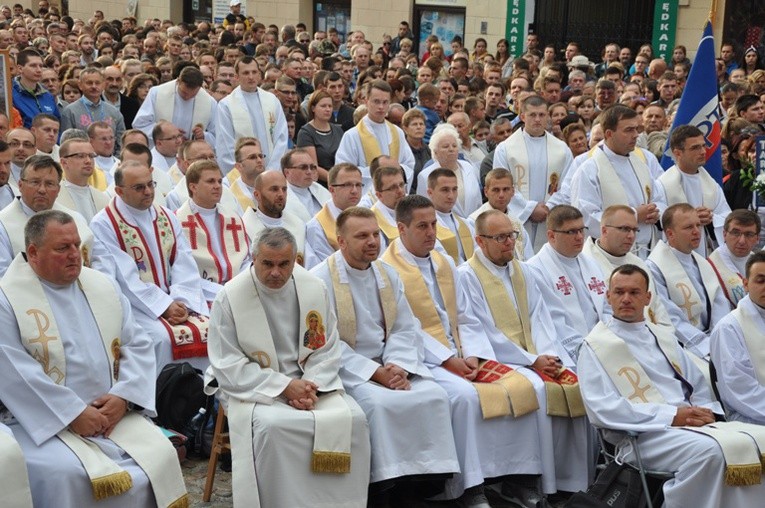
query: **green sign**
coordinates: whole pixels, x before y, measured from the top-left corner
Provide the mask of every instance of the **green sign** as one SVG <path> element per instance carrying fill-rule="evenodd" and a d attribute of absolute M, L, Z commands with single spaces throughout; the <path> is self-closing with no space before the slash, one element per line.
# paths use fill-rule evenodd
<path fill-rule="evenodd" d="M 671 60 L 674 47 L 677 24 L 678 0 L 656 0 L 654 17 L 652 45 L 656 57 L 661 58 L 668 62 Z"/>
<path fill-rule="evenodd" d="M 511 58 L 519 57 L 523 54 L 525 39 L 525 18 L 526 0 L 507 0 L 507 12 L 505 37 L 508 42 L 508 52 Z"/>

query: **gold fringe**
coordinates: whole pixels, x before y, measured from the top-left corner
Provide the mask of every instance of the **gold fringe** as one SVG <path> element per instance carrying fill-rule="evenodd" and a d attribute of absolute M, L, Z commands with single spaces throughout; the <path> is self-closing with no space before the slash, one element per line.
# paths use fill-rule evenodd
<path fill-rule="evenodd" d="M 190 502 L 189 495 L 185 494 L 179 498 L 175 501 L 170 504 L 167 508 L 189 508 L 190 506 Z"/>
<path fill-rule="evenodd" d="M 764 471 L 765 471 L 765 454 L 761 454 L 760 457 L 760 461 Z"/>
<path fill-rule="evenodd" d="M 97 478 L 91 480 L 93 495 L 96 500 L 100 500 L 119 495 L 129 490 L 132 486 L 132 479 L 129 473 L 125 471 L 120 472 Z"/>
<path fill-rule="evenodd" d="M 761 483 L 762 467 L 760 464 L 745 464 L 741 465 L 727 465 L 725 473 L 725 484 L 731 486 L 747 486 L 756 485 Z"/>
<path fill-rule="evenodd" d="M 314 473 L 350 473 L 351 459 L 350 453 L 340 452 L 318 451 L 314 451 L 312 455 L 312 462 L 311 466 Z"/>

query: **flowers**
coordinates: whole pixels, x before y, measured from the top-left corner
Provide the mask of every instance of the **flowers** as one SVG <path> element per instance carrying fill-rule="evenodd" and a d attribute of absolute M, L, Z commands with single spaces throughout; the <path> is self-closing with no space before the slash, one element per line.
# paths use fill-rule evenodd
<path fill-rule="evenodd" d="M 756 171 L 752 163 L 750 161 L 746 166 L 741 169 L 741 179 L 742 185 L 754 193 L 765 199 L 765 172 L 761 172 L 755 176 Z"/>

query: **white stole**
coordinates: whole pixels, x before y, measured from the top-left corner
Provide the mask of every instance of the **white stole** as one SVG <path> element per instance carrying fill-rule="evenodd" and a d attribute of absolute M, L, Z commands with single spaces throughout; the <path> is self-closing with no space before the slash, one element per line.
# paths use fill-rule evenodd
<path fill-rule="evenodd" d="M 173 80 L 157 87 L 157 93 L 155 99 L 155 123 L 163 120 L 173 123 L 173 118 L 175 101 L 177 80 Z M 193 100 L 192 113 L 192 128 L 200 124 L 205 130 L 210 122 L 213 102 L 214 100 L 204 89 L 200 89 Z M 187 135 L 191 135 L 190 131 Z"/>
<path fill-rule="evenodd" d="M 306 230 L 305 223 L 298 217 L 288 212 L 283 212 L 280 226 L 288 230 L 296 240 L 298 253 L 298 263 L 302 266 L 304 262 Z M 257 214 L 256 210 L 252 208 L 248 208 L 242 216 L 242 220 L 249 238 L 254 240 L 263 230 L 273 226 L 266 225 Z"/>
<path fill-rule="evenodd" d="M 597 168 L 597 177 L 599 181 L 603 203 L 603 209 L 613 205 L 629 205 L 629 201 L 623 183 L 612 164 L 603 150 L 596 147 L 593 151 L 593 159 L 595 160 Z M 647 204 L 651 202 L 652 196 L 652 179 L 650 170 L 644 160 L 638 156 L 637 151 L 633 150 L 629 155 L 629 161 L 638 180 L 643 198 L 643 204 Z"/>
<path fill-rule="evenodd" d="M 663 186 L 666 196 L 668 206 L 680 203 L 689 203 L 682 184 L 682 173 L 675 164 L 660 176 L 658 180 Z M 717 203 L 719 185 L 708 173 L 704 168 L 699 168 L 698 175 L 699 174 L 702 191 L 702 203 L 704 207 L 714 210 Z"/>
<path fill-rule="evenodd" d="M 532 169 L 529 159 L 523 131 L 519 130 L 508 138 L 505 148 L 509 169 L 512 174 L 516 191 L 522 194 L 527 200 L 532 199 L 530 195 L 530 173 Z M 545 133 L 547 154 L 546 179 L 547 187 L 544 201 L 548 200 L 558 189 L 562 182 L 561 177 L 563 172 L 566 168 L 565 163 L 568 150 L 567 146 L 549 133 Z"/>
<path fill-rule="evenodd" d="M 733 307 L 737 307 L 740 300 L 746 296 L 747 292 L 743 284 L 743 278 L 741 274 L 730 269 L 720 253 L 718 248 L 709 255 L 708 260 L 716 274 L 721 287 L 726 297 Z"/>
<path fill-rule="evenodd" d="M 261 120 L 253 117 L 248 108 L 240 87 L 237 87 L 230 95 L 230 109 L 234 131 L 235 140 L 244 137 L 256 137 L 252 122 Z M 268 134 L 266 142 L 268 148 L 267 155 L 271 155 L 274 149 L 273 144 L 274 131 L 277 121 L 276 110 L 281 106 L 276 96 L 262 89 L 258 88 L 257 96 L 259 99 L 263 114 L 263 121 L 265 126 L 265 130 Z M 262 145 L 264 140 L 260 140 Z"/>

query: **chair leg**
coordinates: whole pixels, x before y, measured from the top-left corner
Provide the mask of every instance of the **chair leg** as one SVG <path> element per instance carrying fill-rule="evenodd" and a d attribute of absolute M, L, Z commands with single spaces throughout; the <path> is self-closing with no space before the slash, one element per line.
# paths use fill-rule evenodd
<path fill-rule="evenodd" d="M 208 467 L 203 495 L 203 502 L 209 502 L 211 498 L 218 460 L 222 449 L 221 443 L 225 417 L 225 413 L 221 404 L 219 406 L 214 432 L 213 440 L 210 457 L 208 463 Z"/>
<path fill-rule="evenodd" d="M 629 438 L 631 442 L 633 449 L 635 453 L 642 485 L 644 491 L 647 508 L 653 508 L 653 503 L 651 498 L 651 494 L 649 489 L 646 477 L 645 469 L 643 465 L 642 458 L 639 449 L 636 436 L 630 435 Z"/>

